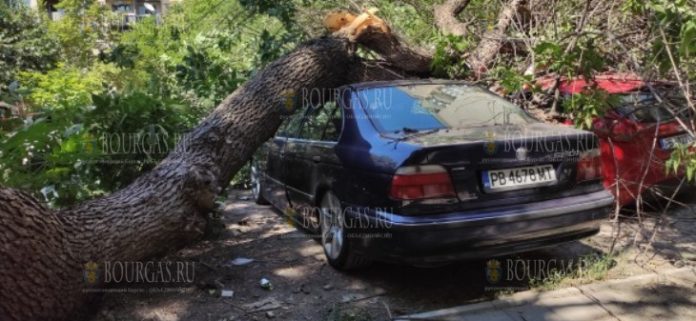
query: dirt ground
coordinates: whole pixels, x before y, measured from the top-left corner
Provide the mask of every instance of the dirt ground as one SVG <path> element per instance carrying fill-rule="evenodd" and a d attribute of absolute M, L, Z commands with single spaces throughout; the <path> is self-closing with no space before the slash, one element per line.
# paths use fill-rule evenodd
<path fill-rule="evenodd" d="M 225 226 L 219 236 L 193 245 L 161 260 L 195 262 L 195 282 L 170 286 L 165 290 L 131 283 L 125 287 L 139 291 L 106 293 L 93 321 L 131 320 L 171 321 L 182 320 L 219 321 L 228 320 L 387 320 L 394 316 L 460 305 L 494 298 L 498 295 L 526 289 L 530 282 L 504 284 L 503 289 L 491 286 L 487 259 L 453 264 L 434 268 L 424 268 L 378 263 L 366 269 L 350 273 L 338 272 L 327 265 L 319 244 L 310 237 L 290 225 L 278 213 L 267 206 L 259 206 L 250 201 L 246 191 L 232 191 L 220 219 Z M 599 274 L 603 278 L 620 278 L 666 268 L 696 264 L 696 202 L 689 201 L 690 205 L 679 205 L 665 213 L 655 233 L 653 228 L 661 213 L 645 213 L 639 217 L 629 213 L 622 216 L 618 241 L 614 246 L 617 254 L 609 259 L 612 263 L 608 272 Z M 579 260 L 593 254 L 607 253 L 612 243 L 612 225 L 608 220 L 598 235 L 581 241 L 562 244 L 555 247 L 507 258 L 511 260 Z M 598 274 L 584 274 L 584 277 L 566 279 L 555 286 L 589 281 Z M 254 260 L 244 265 L 233 265 L 234 258 L 248 258 Z M 261 278 L 271 281 L 272 289 L 260 287 Z M 234 292 L 232 296 L 221 296 L 222 290 Z M 655 235 L 651 246 L 646 241 L 652 239 Z M 506 258 L 496 258 L 503 263 Z"/>

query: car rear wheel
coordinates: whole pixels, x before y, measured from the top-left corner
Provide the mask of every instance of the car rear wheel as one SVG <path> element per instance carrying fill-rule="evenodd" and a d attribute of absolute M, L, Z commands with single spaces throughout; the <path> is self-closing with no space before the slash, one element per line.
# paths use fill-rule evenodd
<path fill-rule="evenodd" d="M 252 197 L 256 204 L 263 205 L 269 204 L 267 200 L 264 197 L 262 191 L 263 191 L 263 187 L 260 170 L 257 165 L 252 161 L 250 168 L 250 179 L 251 185 Z"/>
<path fill-rule="evenodd" d="M 369 260 L 357 254 L 352 250 L 354 240 L 348 237 L 344 218 L 344 212 L 340 204 L 340 200 L 331 192 L 326 192 L 322 198 L 320 205 L 320 216 L 321 244 L 324 250 L 325 255 L 330 265 L 340 270 L 346 270 L 355 269 L 369 265 Z"/>

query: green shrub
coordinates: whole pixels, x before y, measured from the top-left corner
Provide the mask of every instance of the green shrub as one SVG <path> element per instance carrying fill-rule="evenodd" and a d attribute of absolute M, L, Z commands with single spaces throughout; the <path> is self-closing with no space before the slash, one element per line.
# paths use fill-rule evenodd
<path fill-rule="evenodd" d="M 54 110 L 59 109 L 79 112 L 91 104 L 91 95 L 101 91 L 102 87 L 102 82 L 101 75 L 92 71 L 84 71 L 80 69 L 63 64 L 59 64 L 57 68 L 44 73 L 40 72 L 23 72 L 18 76 L 21 86 L 25 89 L 26 97 L 33 106 L 37 106 L 38 111 Z"/>
<path fill-rule="evenodd" d="M 155 165 L 170 152 L 183 134 L 197 122 L 199 115 L 191 113 L 189 108 L 174 101 L 162 100 L 140 92 L 120 94 L 106 92 L 90 96 L 90 103 L 69 108 L 58 108 L 45 110 L 24 126 L 0 141 L 0 184 L 22 188 L 33 192 L 54 206 L 61 206 L 108 193 L 124 186 Z"/>
<path fill-rule="evenodd" d="M 57 42 L 47 34 L 47 27 L 44 21 L 35 13 L 28 10 L 24 6 L 18 5 L 11 7 L 4 1 L 0 1 L 0 100 L 3 93 L 15 79 L 17 73 L 21 71 L 43 71 L 52 68 L 57 62 L 56 58 L 59 48 Z"/>

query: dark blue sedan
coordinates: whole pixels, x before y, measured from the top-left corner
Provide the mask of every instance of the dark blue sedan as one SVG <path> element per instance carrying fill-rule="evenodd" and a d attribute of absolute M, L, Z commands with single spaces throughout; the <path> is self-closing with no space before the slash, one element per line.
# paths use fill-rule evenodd
<path fill-rule="evenodd" d="M 320 239 L 329 263 L 339 269 L 355 268 L 375 260 L 404 262 L 416 265 L 429 265 L 470 258 L 496 256 L 531 250 L 593 235 L 598 231 L 600 221 L 606 218 L 614 198 L 603 188 L 597 138 L 591 133 L 564 126 L 553 126 L 535 120 L 518 107 L 484 89 L 463 82 L 420 80 L 415 81 L 361 83 L 347 86 L 322 99 L 306 99 L 300 110 L 286 120 L 275 137 L 260 149 L 252 164 L 253 193 L 258 203 L 269 202 L 302 227 Z"/>

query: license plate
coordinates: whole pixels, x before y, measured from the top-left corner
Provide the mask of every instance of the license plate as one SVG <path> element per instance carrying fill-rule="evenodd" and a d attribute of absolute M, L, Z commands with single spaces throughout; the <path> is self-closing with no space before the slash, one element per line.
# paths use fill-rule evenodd
<path fill-rule="evenodd" d="M 551 185 L 557 182 L 555 170 L 552 165 L 542 165 L 540 166 L 534 166 L 492 170 L 486 170 L 482 172 L 482 178 L 485 190 L 490 191 L 498 191 L 511 190 L 541 186 Z"/>
<path fill-rule="evenodd" d="M 677 144 L 686 145 L 690 144 L 694 141 L 694 137 L 687 133 L 660 139 L 660 145 L 662 148 L 667 150 L 675 148 Z"/>

